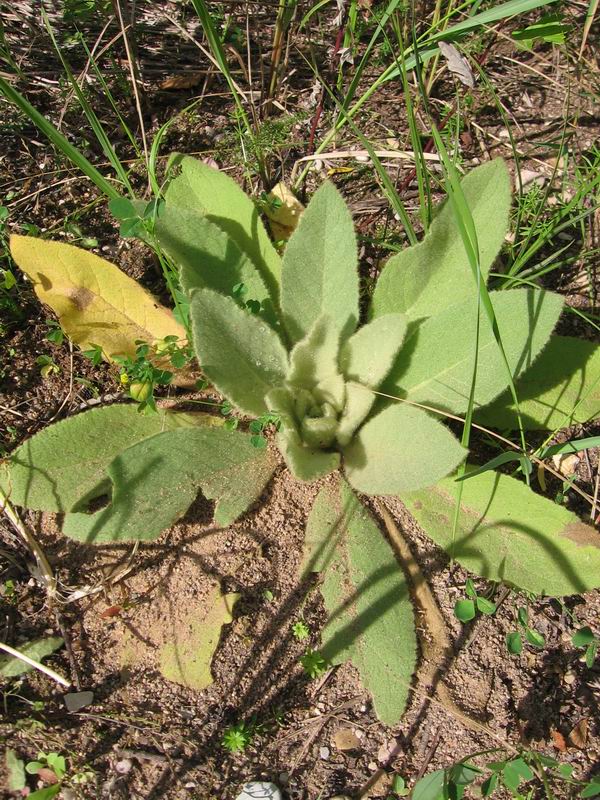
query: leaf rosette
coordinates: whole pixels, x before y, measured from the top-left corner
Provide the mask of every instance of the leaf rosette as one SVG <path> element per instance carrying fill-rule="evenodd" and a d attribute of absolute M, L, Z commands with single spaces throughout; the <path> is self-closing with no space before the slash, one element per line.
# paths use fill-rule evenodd
<path fill-rule="evenodd" d="M 205 376 L 228 401 L 247 416 L 278 420 L 277 444 L 290 471 L 300 481 L 314 481 L 342 467 L 346 478 L 324 482 L 309 518 L 302 571 L 322 573 L 322 590 L 329 618 L 322 640 L 330 663 L 351 659 L 371 692 L 379 717 L 393 725 L 404 710 L 416 657 L 414 620 L 406 580 L 386 539 L 377 536 L 377 522 L 353 493 L 400 496 L 427 533 L 467 568 L 490 579 L 538 592 L 561 595 L 597 587 L 600 561 L 595 531 L 516 479 L 468 466 L 457 515 L 455 483 L 449 476 L 468 454 L 444 421 L 444 416 L 465 416 L 471 407 L 478 419 L 508 428 L 547 429 L 600 417 L 600 357 L 593 343 L 552 335 L 564 303 L 558 295 L 534 287 L 481 292 L 508 231 L 511 183 L 504 163 L 498 159 L 474 169 L 459 184 L 477 239 L 477 282 L 450 204 L 441 205 L 421 242 L 392 256 L 382 269 L 360 326 L 358 252 L 351 213 L 332 183 L 324 183 L 305 207 L 281 257 L 270 240 L 256 207 L 230 177 L 190 157 L 177 158 L 179 174 L 169 182 L 151 237 L 178 268 L 180 286 L 187 302 L 194 350 Z M 229 526 L 260 497 L 276 466 L 270 448 L 257 448 L 248 433 L 224 428 L 222 417 L 164 412 L 142 419 L 131 406 L 113 406 L 70 417 L 44 429 L 18 448 L 0 469 L 0 491 L 20 506 L 64 513 L 63 532 L 86 543 L 155 538 L 184 514 L 199 491 L 215 502 L 215 522 Z M 77 248 L 71 248 L 57 268 L 61 321 L 82 322 L 80 272 L 69 269 Z M 44 243 L 29 244 L 18 239 L 13 242 L 17 263 L 45 287 Z M 168 314 L 147 314 L 148 298 L 137 294 L 135 315 L 121 299 L 123 319 L 151 328 L 172 323 Z M 108 281 L 98 282 L 96 306 L 104 314 Z M 106 263 L 95 265 L 100 275 L 110 275 Z M 487 316 L 480 313 L 484 296 Z"/>

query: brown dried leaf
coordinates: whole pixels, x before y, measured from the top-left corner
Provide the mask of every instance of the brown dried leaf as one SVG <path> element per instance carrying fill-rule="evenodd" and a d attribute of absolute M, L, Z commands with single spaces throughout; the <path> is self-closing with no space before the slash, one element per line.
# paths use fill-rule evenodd
<path fill-rule="evenodd" d="M 571 731 L 568 736 L 568 743 L 572 746 L 579 749 L 585 749 L 587 745 L 589 725 L 587 718 L 582 718 Z"/>
<path fill-rule="evenodd" d="M 552 739 L 553 745 L 559 752 L 566 752 L 567 748 L 567 744 L 565 738 L 562 733 L 555 729 L 551 729 L 550 734 Z"/>
<path fill-rule="evenodd" d="M 192 88 L 198 85 L 202 79 L 202 73 L 190 73 L 181 75 L 171 76 L 160 83 L 159 89 L 164 90 L 180 90 Z"/>
<path fill-rule="evenodd" d="M 441 41 L 437 43 L 441 52 L 448 65 L 448 69 L 465 85 L 470 88 L 475 87 L 475 79 L 468 61 L 458 50 L 455 46 L 447 42 Z"/>

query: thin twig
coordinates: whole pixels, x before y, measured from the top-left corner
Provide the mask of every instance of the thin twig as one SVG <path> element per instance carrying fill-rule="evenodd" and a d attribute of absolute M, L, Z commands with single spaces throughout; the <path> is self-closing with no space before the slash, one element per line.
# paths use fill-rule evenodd
<path fill-rule="evenodd" d="M 599 491 L 600 489 L 600 460 L 599 460 L 595 483 L 594 490 L 591 513 L 591 518 L 595 523 Z"/>
<path fill-rule="evenodd" d="M 114 0 L 114 6 L 117 12 L 121 29 L 123 36 L 123 42 L 125 47 L 131 79 L 132 88 L 134 95 L 135 103 L 139 121 L 144 153 L 146 167 L 148 172 L 149 159 L 146 132 L 138 86 L 138 77 L 136 74 L 136 66 L 123 18 L 120 4 L 120 0 Z"/>
<path fill-rule="evenodd" d="M 51 601 L 55 598 L 56 592 L 56 578 L 43 550 L 33 534 L 28 527 L 23 522 L 17 512 L 9 501 L 7 495 L 0 488 L 0 511 L 4 513 L 35 557 L 38 567 L 44 578 L 49 599 Z"/>

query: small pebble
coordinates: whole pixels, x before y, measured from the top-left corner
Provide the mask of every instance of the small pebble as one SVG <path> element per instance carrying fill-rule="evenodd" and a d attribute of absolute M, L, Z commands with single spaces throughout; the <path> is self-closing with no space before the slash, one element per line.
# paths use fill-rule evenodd
<path fill-rule="evenodd" d="M 372 772 L 376 772 L 378 768 L 377 764 L 374 762 L 369 762 L 368 767 L 368 769 Z"/>
<path fill-rule="evenodd" d="M 278 779 L 281 785 L 286 785 L 289 783 L 289 774 L 286 772 L 282 772 L 278 775 Z"/>
<path fill-rule="evenodd" d="M 128 774 L 132 768 L 132 761 L 128 759 L 123 759 L 116 762 L 114 767 L 116 772 L 122 775 Z"/>
<path fill-rule="evenodd" d="M 90 705 L 93 701 L 94 695 L 92 691 L 84 691 L 65 694 L 63 699 L 67 710 L 72 713 L 76 712 L 85 707 Z"/>
<path fill-rule="evenodd" d="M 321 746 L 319 750 L 319 754 L 321 759 L 326 760 L 329 758 L 330 754 L 330 749 L 325 746 Z"/>

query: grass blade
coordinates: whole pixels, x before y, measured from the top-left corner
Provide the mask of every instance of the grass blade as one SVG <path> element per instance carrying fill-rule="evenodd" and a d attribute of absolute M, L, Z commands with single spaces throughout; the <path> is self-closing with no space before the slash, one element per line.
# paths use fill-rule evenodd
<path fill-rule="evenodd" d="M 121 194 L 91 163 L 78 148 L 74 146 L 22 95 L 13 86 L 0 76 L 0 93 L 30 119 L 33 123 L 68 160 L 83 173 L 110 199 L 119 198 Z"/>

